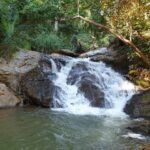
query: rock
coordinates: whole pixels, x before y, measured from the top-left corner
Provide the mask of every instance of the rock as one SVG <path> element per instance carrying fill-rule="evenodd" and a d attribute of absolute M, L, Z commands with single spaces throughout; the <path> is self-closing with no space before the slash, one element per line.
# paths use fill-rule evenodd
<path fill-rule="evenodd" d="M 132 123 L 129 127 L 126 128 L 130 130 L 133 132 L 148 136 L 150 136 L 150 121 L 148 120 L 144 120 L 140 121 L 136 121 Z"/>
<path fill-rule="evenodd" d="M 50 59 L 52 59 L 55 63 L 57 67 L 58 70 L 60 70 L 62 66 L 65 66 L 72 58 L 72 57 L 67 56 L 55 53 L 54 53 L 50 55 L 44 55 L 41 57 L 41 61 L 43 59 L 45 61 L 50 62 Z"/>
<path fill-rule="evenodd" d="M 76 84 L 78 87 L 78 92 L 79 92 L 83 93 L 85 97 L 89 100 L 92 106 L 99 107 L 104 107 L 105 105 L 104 94 L 98 85 L 98 81 L 97 77 L 93 74 L 90 73 L 87 68 L 86 63 L 80 62 L 71 68 L 73 69 L 70 72 L 67 80 L 68 84 L 72 84 L 70 85 Z"/>
<path fill-rule="evenodd" d="M 84 75 L 89 74 L 88 71 L 88 69 L 85 63 L 81 62 L 78 63 L 74 66 L 72 68 L 69 74 L 67 79 L 67 83 L 72 85 L 81 80 L 81 77 L 86 76 Z"/>
<path fill-rule="evenodd" d="M 40 53 L 32 51 L 23 50 L 19 50 L 9 62 L 3 61 L 2 62 L 0 65 L 0 82 L 2 82 L 9 86 L 13 91 L 17 92 L 19 87 L 19 81 L 22 75 L 23 75 L 29 71 L 34 68 L 38 65 L 38 62 L 40 58 Z"/>
<path fill-rule="evenodd" d="M 78 57 L 80 55 L 78 54 L 73 52 L 67 49 L 62 49 L 56 53 L 58 53 L 58 54 L 72 57 Z"/>
<path fill-rule="evenodd" d="M 98 55 L 91 58 L 92 61 L 97 61 L 95 62 L 99 61 L 103 61 L 104 62 L 111 67 L 116 71 L 122 73 L 122 74 L 126 74 L 128 71 L 129 66 L 128 68 L 128 62 L 127 57 L 123 55 L 124 56 L 117 56 L 119 55 L 113 56 L 102 55 Z"/>
<path fill-rule="evenodd" d="M 113 49 L 102 47 L 104 48 L 95 49 L 97 50 L 90 51 L 86 53 L 84 53 L 79 56 L 82 58 L 88 58 L 86 57 L 90 58 L 91 61 L 95 61 L 97 62 L 102 61 L 106 63 L 106 64 L 110 66 L 115 70 L 123 74 L 126 74 L 128 71 L 129 66 L 127 56 L 126 54 L 121 54 L 120 51 L 118 51 Z"/>
<path fill-rule="evenodd" d="M 132 117 L 137 118 L 137 117 L 141 117 L 150 118 L 150 90 L 146 91 L 145 91 L 139 94 L 133 96 L 131 100 L 127 102 L 126 107 L 125 105 L 124 111 Z"/>
<path fill-rule="evenodd" d="M 20 100 L 20 99 L 15 96 L 11 90 L 10 92 L 10 90 L 5 84 L 1 83 L 0 84 L 0 108 L 11 107 L 17 106 L 21 101 Z"/>
<path fill-rule="evenodd" d="M 93 82 L 93 80 L 92 76 L 88 77 L 83 77 L 80 83 L 79 84 L 79 92 L 82 92 L 86 98 L 90 101 L 91 105 L 97 107 L 104 107 L 105 105 L 104 94 L 95 82 Z"/>
<path fill-rule="evenodd" d="M 58 54 L 56 54 L 46 55 L 42 54 L 39 59 L 37 67 L 34 68 L 30 71 L 26 73 L 22 76 L 20 84 L 21 84 L 21 93 L 25 94 L 24 95 L 24 99 L 25 99 L 31 104 L 49 108 L 50 107 L 62 107 L 59 100 L 59 92 L 63 92 L 63 90 L 59 88 L 60 87 L 54 85 L 53 81 L 56 77 L 57 78 L 56 72 L 60 70 L 62 66 L 66 65 L 66 64 L 71 58 L 71 57 Z M 56 101 L 53 99 L 58 99 L 58 101 Z"/>
<path fill-rule="evenodd" d="M 101 47 L 103 48 L 100 48 L 92 50 L 89 51 L 81 54 L 80 55 L 81 58 L 93 58 L 94 56 L 103 55 L 108 56 L 112 56 L 117 55 L 115 53 L 111 51 L 106 47 Z"/>
<path fill-rule="evenodd" d="M 59 96 L 57 95 L 59 88 L 56 86 L 55 86 L 52 80 L 52 79 L 56 78 L 56 74 L 54 74 L 51 70 L 51 66 L 50 62 L 48 63 L 42 59 L 42 61 L 39 61 L 39 66 L 30 71 L 26 74 L 24 76 L 21 81 L 22 85 L 22 93 L 24 93 L 26 98 L 27 100 L 28 98 L 29 103 L 39 106 L 45 107 L 50 108 L 48 107 L 53 107 L 53 97 L 55 96 Z M 56 107 L 56 105 L 60 107 L 60 104 L 55 104 Z"/>

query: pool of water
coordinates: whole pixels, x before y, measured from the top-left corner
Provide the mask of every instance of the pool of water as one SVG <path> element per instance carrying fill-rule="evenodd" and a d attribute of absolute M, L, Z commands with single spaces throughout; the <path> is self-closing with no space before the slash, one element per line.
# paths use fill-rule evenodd
<path fill-rule="evenodd" d="M 137 146 L 144 141 L 136 139 L 128 138 L 122 136 L 128 132 L 125 128 L 132 120 L 126 119 L 116 118 L 92 116 L 88 116 L 72 115 L 67 113 L 50 111 L 49 109 L 33 108 L 16 108 L 14 109 L 6 109 L 0 110 L 0 150 L 123 150 L 136 149 Z"/>

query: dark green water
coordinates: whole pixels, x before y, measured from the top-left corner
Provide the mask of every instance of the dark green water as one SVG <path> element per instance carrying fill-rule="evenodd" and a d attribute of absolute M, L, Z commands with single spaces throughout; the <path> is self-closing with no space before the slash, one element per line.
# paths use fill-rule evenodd
<path fill-rule="evenodd" d="M 124 150 L 135 149 L 137 145 L 141 143 L 141 140 L 129 139 L 123 138 L 122 135 L 126 133 L 124 129 L 130 121 L 129 120 L 108 118 L 92 116 L 82 116 L 67 114 L 60 112 L 54 112 L 47 109 L 31 108 L 20 108 L 16 109 L 10 109 L 0 110 L 0 150 Z"/>

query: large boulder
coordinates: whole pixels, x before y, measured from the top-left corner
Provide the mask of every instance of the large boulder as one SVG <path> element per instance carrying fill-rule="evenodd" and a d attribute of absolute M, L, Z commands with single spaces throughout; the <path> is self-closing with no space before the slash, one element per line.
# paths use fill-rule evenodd
<path fill-rule="evenodd" d="M 71 71 L 70 72 L 67 80 L 68 84 L 72 84 L 70 85 L 76 84 L 78 87 L 78 92 L 84 94 L 85 97 L 89 100 L 91 105 L 95 107 L 104 107 L 105 105 L 104 94 L 101 89 L 98 83 L 98 81 L 97 77 L 93 74 L 90 73 L 87 66 L 85 62 L 80 62 L 73 66 Z"/>
<path fill-rule="evenodd" d="M 30 104 L 32 104 L 44 107 L 54 107 L 53 98 L 56 97 L 59 99 L 57 92 L 58 94 L 59 87 L 55 86 L 52 80 L 55 78 L 56 78 L 56 74 L 52 72 L 51 66 L 52 68 L 52 66 L 50 62 L 49 63 L 47 59 L 45 62 L 43 58 L 40 62 L 39 60 L 39 66 L 30 71 L 26 74 L 24 76 L 21 81 L 22 88 L 22 92 L 27 100 L 28 100 Z M 55 104 L 55 107 L 60 107 L 60 104 L 56 103 L 58 104 Z"/>
<path fill-rule="evenodd" d="M 10 61 L 0 60 L 0 82 L 4 83 L 10 87 L 13 91 L 17 92 L 19 87 L 19 83 L 21 76 L 28 72 L 34 68 L 38 65 L 38 62 L 40 58 L 40 53 L 32 51 L 22 50 L 21 50 L 17 52 Z"/>
<path fill-rule="evenodd" d="M 0 84 L 0 108 L 11 107 L 17 106 L 20 102 L 21 102 L 19 98 L 14 95 L 13 93 L 5 84 L 1 83 Z"/>
<path fill-rule="evenodd" d="M 143 117 L 150 118 L 150 90 L 146 91 L 145 91 L 139 94 L 133 96 L 131 100 L 127 102 L 126 107 L 125 105 L 124 111 L 132 117 L 136 117 L 135 118 L 139 117 Z"/>
<path fill-rule="evenodd" d="M 130 117 L 135 118 L 144 118 L 144 120 L 139 121 L 135 121 L 130 124 L 127 128 L 128 129 L 132 131 L 133 132 L 142 134 L 148 136 L 150 136 L 150 90 L 146 90 L 148 91 L 145 91 L 133 96 L 130 101 L 128 101 L 124 109 L 124 110 Z"/>

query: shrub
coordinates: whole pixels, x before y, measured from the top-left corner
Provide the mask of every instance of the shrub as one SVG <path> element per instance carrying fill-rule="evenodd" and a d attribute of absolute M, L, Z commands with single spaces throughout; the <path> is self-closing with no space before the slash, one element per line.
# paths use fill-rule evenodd
<path fill-rule="evenodd" d="M 46 33 L 47 32 L 42 32 L 40 35 L 40 33 L 36 35 L 35 39 L 32 39 L 32 47 L 36 50 L 43 52 L 51 52 L 56 51 L 62 48 L 64 44 L 63 45 L 63 41 L 56 33 L 52 32 Z"/>

